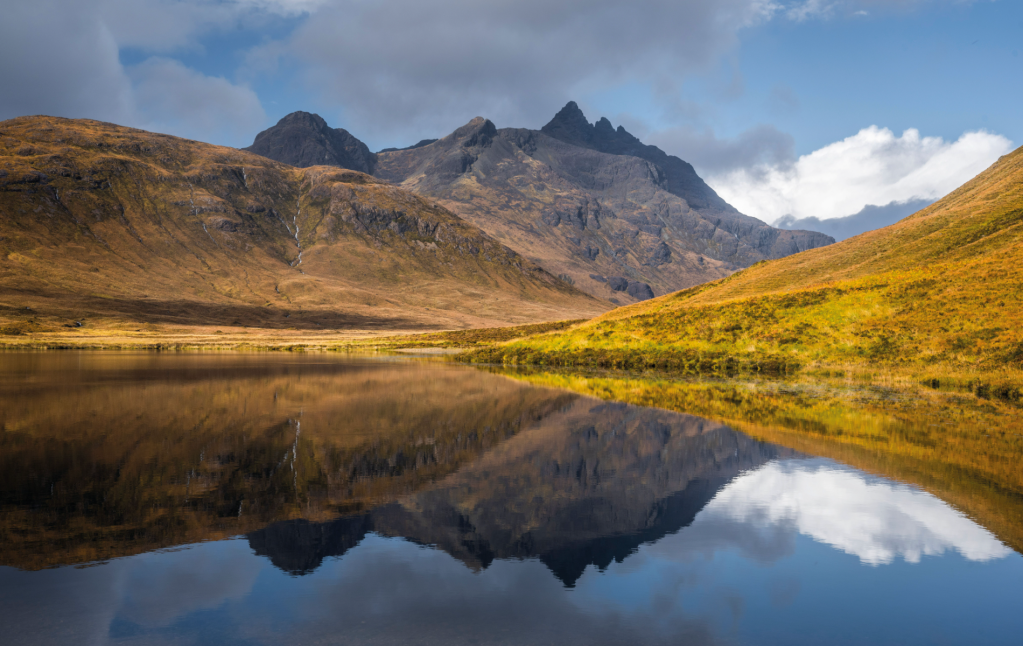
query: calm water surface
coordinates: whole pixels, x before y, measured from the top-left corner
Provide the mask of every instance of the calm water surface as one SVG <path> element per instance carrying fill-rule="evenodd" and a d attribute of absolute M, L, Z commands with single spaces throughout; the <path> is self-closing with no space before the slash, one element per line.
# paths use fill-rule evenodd
<path fill-rule="evenodd" d="M 1023 558 L 1012 547 L 1022 525 L 1014 484 L 966 473 L 911 465 L 921 483 L 897 481 L 789 447 L 759 441 L 714 419 L 607 401 L 470 368 L 433 363 L 320 356 L 42 353 L 0 355 L 0 638 L 4 644 L 1023 644 Z M 996 519 L 983 526 L 970 516 Z"/>

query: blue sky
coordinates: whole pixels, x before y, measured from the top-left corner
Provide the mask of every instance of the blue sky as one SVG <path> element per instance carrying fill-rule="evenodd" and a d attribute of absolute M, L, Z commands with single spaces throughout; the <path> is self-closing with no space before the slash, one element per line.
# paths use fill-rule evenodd
<path fill-rule="evenodd" d="M 0 28 L 0 119 L 36 113 L 95 118 L 231 146 L 247 146 L 256 134 L 293 110 L 314 111 L 378 149 L 441 136 L 480 114 L 500 126 L 540 127 L 568 100 L 577 100 L 592 121 L 604 115 L 648 141 L 688 160 L 719 192 L 746 212 L 770 221 L 783 215 L 833 217 L 854 213 L 865 205 L 938 198 L 1023 142 L 1023 38 L 1023 3 L 1006 0 L 540 0 L 91 0 L 69 3 L 58 0 L 14 4 Z"/>

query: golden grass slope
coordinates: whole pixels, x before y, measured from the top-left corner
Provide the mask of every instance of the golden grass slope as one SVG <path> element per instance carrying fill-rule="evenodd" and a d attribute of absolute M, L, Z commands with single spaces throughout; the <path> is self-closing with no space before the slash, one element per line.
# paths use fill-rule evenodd
<path fill-rule="evenodd" d="M 892 226 L 825 247 L 758 264 L 725 279 L 617 310 L 561 333 L 539 336 L 475 354 L 477 360 L 526 363 L 712 370 L 753 369 L 786 370 L 796 366 L 865 366 L 945 368 L 981 372 L 1009 371 L 1018 376 L 1023 356 L 1023 151 L 1018 149 L 942 200 Z"/>
<path fill-rule="evenodd" d="M 135 329 L 147 325 L 206 325 L 306 330 L 345 329 L 401 330 L 478 327 L 593 316 L 610 306 L 578 292 L 436 204 L 358 172 L 322 167 L 298 169 L 242 151 L 91 121 L 27 116 L 0 123 L 0 326 L 6 334 L 43 332 L 84 320 L 87 326 Z"/>

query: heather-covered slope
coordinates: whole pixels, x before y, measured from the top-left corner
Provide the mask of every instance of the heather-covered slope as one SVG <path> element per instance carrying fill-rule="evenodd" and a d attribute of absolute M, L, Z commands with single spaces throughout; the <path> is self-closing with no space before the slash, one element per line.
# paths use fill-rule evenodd
<path fill-rule="evenodd" d="M 488 360 L 713 369 L 745 365 L 762 368 L 812 364 L 945 365 L 983 372 L 1023 366 L 1023 152 L 1020 148 L 939 202 L 885 229 L 865 233 L 832 246 L 757 265 L 721 281 L 615 311 L 562 333 L 536 337 L 479 354 Z"/>
<path fill-rule="evenodd" d="M 362 173 L 325 166 L 297 169 L 247 152 L 91 121 L 27 117 L 0 123 L 0 300 L 7 334 L 37 331 L 56 321 L 136 325 L 158 323 L 312 329 L 405 329 L 477 327 L 596 315 L 609 307 L 570 287 L 443 208 Z"/>

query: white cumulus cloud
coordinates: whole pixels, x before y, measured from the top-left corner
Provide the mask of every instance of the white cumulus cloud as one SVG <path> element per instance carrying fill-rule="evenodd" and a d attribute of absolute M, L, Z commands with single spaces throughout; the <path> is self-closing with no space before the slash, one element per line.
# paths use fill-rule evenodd
<path fill-rule="evenodd" d="M 826 219 L 846 216 L 861 211 L 865 206 L 938 199 L 964 183 L 988 167 L 1001 156 L 1011 151 L 1013 144 L 1003 136 L 983 131 L 968 132 L 952 143 L 938 137 L 922 137 L 917 129 L 908 129 L 898 137 L 890 129 L 871 126 L 844 140 L 831 144 L 788 163 L 765 164 L 709 175 L 708 182 L 722 197 L 743 212 L 769 222 L 790 215 L 797 219 L 811 217 Z"/>

